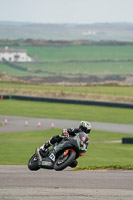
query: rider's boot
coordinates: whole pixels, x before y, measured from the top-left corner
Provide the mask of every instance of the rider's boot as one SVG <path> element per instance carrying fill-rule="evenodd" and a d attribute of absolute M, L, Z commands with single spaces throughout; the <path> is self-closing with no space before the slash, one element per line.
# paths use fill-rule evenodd
<path fill-rule="evenodd" d="M 40 148 L 36 148 L 35 154 L 36 154 L 38 161 L 42 161 L 42 157 L 40 153 Z"/>
<path fill-rule="evenodd" d="M 50 141 L 47 141 L 46 143 L 39 148 L 36 149 L 36 153 L 38 160 L 42 161 L 42 159 L 45 155 L 48 150 L 48 146 L 49 148 L 51 146 Z"/>

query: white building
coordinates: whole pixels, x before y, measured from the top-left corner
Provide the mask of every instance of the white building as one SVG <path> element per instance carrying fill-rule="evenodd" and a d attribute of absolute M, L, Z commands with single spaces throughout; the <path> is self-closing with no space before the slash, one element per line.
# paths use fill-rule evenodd
<path fill-rule="evenodd" d="M 6 48 L 0 48 L 0 62 L 4 60 L 8 61 L 9 62 L 32 62 L 32 58 L 27 55 L 27 51 L 25 50 L 11 49 L 13 48 L 4 47 Z"/>

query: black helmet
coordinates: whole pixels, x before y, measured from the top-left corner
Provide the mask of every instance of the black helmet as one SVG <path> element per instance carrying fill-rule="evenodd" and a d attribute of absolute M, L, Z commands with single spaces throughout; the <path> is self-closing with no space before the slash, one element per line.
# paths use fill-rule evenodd
<path fill-rule="evenodd" d="M 89 122 L 85 121 L 81 121 L 79 127 L 80 129 L 86 133 L 90 133 L 91 128 L 91 124 Z"/>

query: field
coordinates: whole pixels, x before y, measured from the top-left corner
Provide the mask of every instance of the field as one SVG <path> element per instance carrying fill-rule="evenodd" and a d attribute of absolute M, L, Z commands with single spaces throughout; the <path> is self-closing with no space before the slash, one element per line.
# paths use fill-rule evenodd
<path fill-rule="evenodd" d="M 72 98 L 94 100 L 121 102 L 126 102 L 133 103 L 133 90 L 132 86 L 133 80 L 133 58 L 132 60 L 133 45 L 102 45 L 92 45 L 79 45 L 41 46 L 22 45 L 18 46 L 10 46 L 13 48 L 22 49 L 26 49 L 28 54 L 29 55 L 36 58 L 36 62 L 30 63 L 16 63 L 11 65 L 0 63 L 0 71 L 4 74 L 4 78 L 2 80 L 2 74 L 1 77 L 0 88 L 1 94 L 18 95 L 29 95 L 34 96 L 53 97 Z M 56 86 L 53 85 L 49 86 L 43 84 L 52 84 L 56 84 Z M 105 86 L 95 86 L 103 83 Z M 6 74 L 14 77 L 10 79 Z M 26 84 L 22 84 L 21 81 L 26 82 Z M 11 82 L 16 81 L 16 84 Z M 96 85 L 94 86 L 90 86 L 91 84 Z M 71 86 L 67 86 L 68 83 Z M 122 85 L 119 87 L 116 85 Z M 87 85 L 84 87 L 85 83 Z"/>
<path fill-rule="evenodd" d="M 81 45 L 77 46 L 59 46 L 61 47 L 53 46 L 44 46 L 40 47 L 36 46 L 23 46 L 21 47 L 13 46 L 13 48 L 22 49 L 20 48 L 26 49 L 29 56 L 36 58 L 36 62 L 32 63 L 21 63 L 15 64 L 15 67 L 0 63 L 0 71 L 8 73 L 9 75 L 22 76 L 38 76 L 42 77 L 53 76 L 51 77 L 58 76 L 67 77 L 71 78 L 76 77 L 85 77 L 89 75 L 116 75 L 114 74 L 124 75 L 133 74 L 133 69 L 132 67 L 133 63 L 132 54 L 133 50 L 133 46 L 127 45 Z"/>
<path fill-rule="evenodd" d="M 128 46 L 122 45 L 124 46 L 119 45 L 113 46 L 112 45 L 102 46 L 97 45 L 93 46 L 90 45 L 86 46 L 82 46 L 78 45 L 80 46 L 72 46 L 52 47 L 45 47 L 47 46 L 42 47 L 38 47 L 32 46 L 34 47 L 23 46 L 24 49 L 27 49 L 28 54 L 31 56 L 37 56 L 39 60 L 39 61 L 46 62 L 52 62 L 67 61 L 74 60 L 78 61 L 95 60 L 102 60 L 113 59 L 111 60 L 120 59 L 132 59 L 133 46 L 127 45 Z"/>
<path fill-rule="evenodd" d="M 27 84 L 23 83 L 7 82 L 1 82 L 0 85 L 1 88 L 19 90 L 31 91 L 49 92 L 56 92 L 60 93 L 62 92 L 78 94 L 86 94 L 84 95 L 91 94 L 95 94 L 112 95 L 114 96 L 115 95 L 123 97 L 133 97 L 133 86 L 119 86 L 113 85 L 115 86 L 105 85 L 101 85 L 83 86 L 76 86 L 70 85 L 72 86 L 62 85 L 54 85 L 36 84 Z"/>

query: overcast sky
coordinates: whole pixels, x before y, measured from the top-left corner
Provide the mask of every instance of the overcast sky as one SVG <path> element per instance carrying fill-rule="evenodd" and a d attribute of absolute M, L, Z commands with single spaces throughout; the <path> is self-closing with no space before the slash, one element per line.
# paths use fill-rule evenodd
<path fill-rule="evenodd" d="M 133 0 L 0 0 L 0 21 L 13 21 L 28 22 L 51 23 L 85 23 L 106 22 L 132 22 L 133 24 Z"/>

